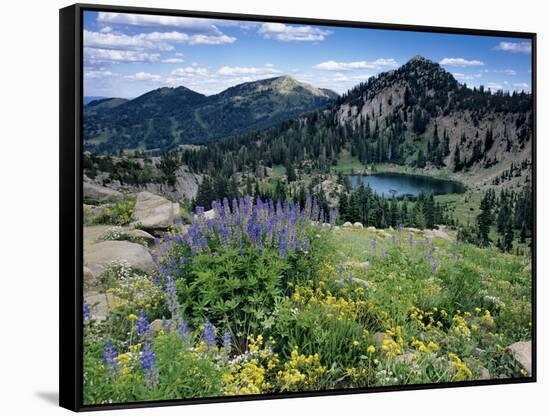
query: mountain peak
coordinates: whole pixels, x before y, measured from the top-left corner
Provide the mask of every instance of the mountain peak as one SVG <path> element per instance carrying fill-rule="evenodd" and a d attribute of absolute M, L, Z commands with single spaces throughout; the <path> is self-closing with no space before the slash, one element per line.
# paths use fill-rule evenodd
<path fill-rule="evenodd" d="M 285 74 L 279 76 L 248 82 L 231 87 L 223 91 L 218 95 L 234 95 L 238 90 L 240 93 L 251 92 L 261 93 L 270 91 L 282 96 L 286 96 L 292 94 L 306 95 L 326 99 L 333 99 L 337 94 L 331 91 L 330 92 L 313 86 L 305 82 L 300 81 L 289 75 Z"/>
<path fill-rule="evenodd" d="M 408 61 L 408 63 L 421 62 L 428 62 L 433 63 L 433 62 L 426 58 L 421 55 L 416 55 Z"/>
<path fill-rule="evenodd" d="M 430 70 L 443 70 L 438 63 L 435 62 L 420 55 L 416 55 L 403 65 L 403 68 L 409 68 L 413 67 L 416 68 L 420 68 Z"/>
<path fill-rule="evenodd" d="M 287 74 L 266 80 L 267 81 L 271 81 L 272 86 L 276 88 L 278 92 L 284 95 L 294 92 L 299 93 L 308 93 L 314 96 L 333 99 L 339 95 L 328 89 L 319 88 L 305 82 L 301 81 Z"/>

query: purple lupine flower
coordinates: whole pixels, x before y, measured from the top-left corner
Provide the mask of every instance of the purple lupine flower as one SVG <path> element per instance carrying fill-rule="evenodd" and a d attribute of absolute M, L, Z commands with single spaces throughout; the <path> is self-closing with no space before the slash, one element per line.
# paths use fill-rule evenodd
<path fill-rule="evenodd" d="M 427 259 L 428 263 L 431 263 L 432 262 L 433 254 L 432 250 L 429 250 L 427 255 Z"/>
<path fill-rule="evenodd" d="M 382 248 L 383 257 L 386 261 L 388 258 L 388 254 L 385 248 Z"/>
<path fill-rule="evenodd" d="M 231 353 L 232 345 L 231 333 L 227 330 L 225 330 L 222 335 L 222 341 L 223 347 L 225 351 L 226 355 L 228 355 Z"/>
<path fill-rule="evenodd" d="M 279 242 L 279 253 L 282 257 L 286 256 L 288 248 L 288 227 L 283 227 L 283 228 L 280 233 Z"/>
<path fill-rule="evenodd" d="M 119 354 L 116 348 L 113 344 L 109 339 L 104 345 L 103 354 L 103 364 L 106 369 L 110 371 L 116 371 L 118 365 L 118 361 L 116 359 Z"/>
<path fill-rule="evenodd" d="M 411 248 L 412 248 L 413 242 L 413 235 L 411 232 L 408 237 L 408 241 Z"/>
<path fill-rule="evenodd" d="M 248 238 L 254 246 L 258 246 L 261 242 L 262 232 L 262 228 L 261 224 L 256 223 L 252 222 L 249 222 L 247 229 Z"/>
<path fill-rule="evenodd" d="M 291 247 L 293 252 L 297 252 L 299 248 L 299 241 L 298 236 L 294 233 L 292 233 L 291 236 Z"/>
<path fill-rule="evenodd" d="M 425 238 L 424 242 L 425 246 L 428 246 L 430 242 L 428 238 Z"/>
<path fill-rule="evenodd" d="M 350 271 L 348 278 L 348 281 L 351 282 L 353 281 L 353 275 Z"/>
<path fill-rule="evenodd" d="M 344 281 L 341 277 L 338 282 L 338 286 L 339 288 L 343 288 L 345 285 Z"/>
<path fill-rule="evenodd" d="M 395 234 L 392 234 L 391 238 L 392 244 L 395 244 L 396 243 L 396 239 Z"/>
<path fill-rule="evenodd" d="M 233 200 L 231 209 L 228 199 L 224 199 L 223 203 L 212 201 L 212 207 L 217 213 L 216 218 L 207 220 L 201 215 L 204 211 L 201 207 L 197 207 L 196 214 L 190 217 L 191 225 L 185 234 L 177 234 L 169 238 L 169 244 L 182 244 L 188 247 L 192 257 L 207 250 L 212 242 L 227 247 L 238 248 L 242 254 L 249 244 L 257 248 L 260 253 L 266 248 L 277 248 L 281 256 L 286 256 L 289 252 L 308 251 L 310 243 L 305 232 L 310 220 L 317 220 L 320 214 L 320 206 L 309 196 L 303 210 L 299 204 L 271 200 L 263 201 L 259 197 L 254 201 L 249 195 L 237 200 Z M 162 277 L 181 275 L 184 270 L 183 266 L 174 261 L 167 262 L 157 261 Z M 168 251 L 169 245 L 161 243 L 163 252 Z M 333 223 L 336 212 L 331 212 Z"/>
<path fill-rule="evenodd" d="M 141 365 L 146 383 L 149 388 L 154 388 L 158 382 L 158 370 L 155 352 L 152 349 L 149 343 L 145 342 L 143 345 L 140 357 Z"/>
<path fill-rule="evenodd" d="M 84 300 L 83 303 L 83 318 L 85 323 L 86 323 L 92 320 L 91 308 L 90 307 L 86 300 Z"/>
<path fill-rule="evenodd" d="M 211 322 L 207 319 L 206 319 L 204 324 L 203 327 L 202 334 L 202 338 L 205 343 L 207 347 L 215 347 L 216 345 L 216 336 L 214 328 Z"/>
<path fill-rule="evenodd" d="M 166 299 L 167 305 L 169 310 L 171 314 L 172 322 L 172 328 L 179 328 L 181 324 L 180 306 L 179 302 L 177 298 L 176 285 L 173 278 L 168 275 L 165 287 Z"/>
<path fill-rule="evenodd" d="M 374 250 L 376 247 L 377 241 L 375 237 L 374 236 L 371 240 L 371 246 Z"/>
<path fill-rule="evenodd" d="M 184 340 L 188 339 L 190 332 L 189 327 L 186 321 L 182 319 L 178 329 L 178 336 L 183 340 Z"/>
<path fill-rule="evenodd" d="M 138 337 L 143 338 L 148 334 L 149 330 L 149 323 L 147 317 L 145 316 L 143 311 L 138 312 L 138 318 L 136 321 L 136 332 L 138 336 Z"/>
<path fill-rule="evenodd" d="M 399 235 L 401 236 L 402 230 L 402 224 L 398 224 L 397 229 Z"/>
<path fill-rule="evenodd" d="M 432 272 L 435 274 L 437 271 L 438 267 L 438 263 L 437 259 L 435 259 L 432 266 Z"/>
<path fill-rule="evenodd" d="M 338 275 L 341 277 L 343 274 L 345 270 L 344 266 L 341 264 L 340 264 L 337 270 Z"/>

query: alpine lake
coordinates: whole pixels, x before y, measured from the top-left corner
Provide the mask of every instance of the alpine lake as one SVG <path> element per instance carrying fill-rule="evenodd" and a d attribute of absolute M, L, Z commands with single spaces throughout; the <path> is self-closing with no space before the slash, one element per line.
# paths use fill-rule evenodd
<path fill-rule="evenodd" d="M 427 176 L 387 172 L 365 175 L 349 175 L 348 177 L 353 188 L 358 187 L 362 182 L 365 187 L 368 186 L 379 195 L 383 195 L 387 198 L 395 197 L 399 199 L 407 197 L 415 197 L 422 193 L 427 194 L 439 195 L 448 194 L 460 194 L 466 192 L 466 186 L 459 182 Z"/>

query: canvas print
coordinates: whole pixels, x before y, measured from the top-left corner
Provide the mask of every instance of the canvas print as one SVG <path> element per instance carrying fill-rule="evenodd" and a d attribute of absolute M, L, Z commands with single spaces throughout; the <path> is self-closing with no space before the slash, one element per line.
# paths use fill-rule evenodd
<path fill-rule="evenodd" d="M 89 405 L 392 387 L 529 378 L 532 372 L 533 119 L 531 39 L 357 27 L 84 11 L 83 18 L 83 306 L 83 405 Z"/>

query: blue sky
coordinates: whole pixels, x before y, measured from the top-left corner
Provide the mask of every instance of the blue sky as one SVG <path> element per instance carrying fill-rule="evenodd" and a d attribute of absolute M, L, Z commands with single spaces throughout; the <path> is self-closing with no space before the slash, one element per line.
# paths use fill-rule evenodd
<path fill-rule="evenodd" d="M 84 95 L 132 98 L 156 88 L 165 86 L 174 87 L 182 85 L 207 95 L 214 94 L 236 84 L 283 75 L 289 75 L 318 87 L 329 88 L 341 93 L 369 77 L 398 67 L 417 54 L 439 63 L 459 81 L 471 87 L 482 85 L 493 90 L 531 90 L 531 41 L 524 39 L 350 28 L 190 18 L 86 11 L 84 15 Z"/>

